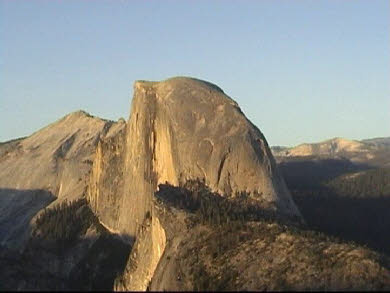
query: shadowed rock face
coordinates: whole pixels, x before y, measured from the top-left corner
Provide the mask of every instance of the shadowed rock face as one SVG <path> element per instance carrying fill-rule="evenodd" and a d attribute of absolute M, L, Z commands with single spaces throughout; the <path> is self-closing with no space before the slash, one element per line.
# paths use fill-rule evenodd
<path fill-rule="evenodd" d="M 148 211 L 152 212 L 151 199 L 159 184 L 167 182 L 173 185 L 179 185 L 190 179 L 200 178 L 213 190 L 227 196 L 234 196 L 236 192 L 246 191 L 261 202 L 265 209 L 273 210 L 287 217 L 300 215 L 278 171 L 273 157 L 262 133 L 244 116 L 236 102 L 227 96 L 220 88 L 207 82 L 190 78 L 179 77 L 160 82 L 137 81 L 135 85 L 130 117 L 125 130 L 115 138 L 99 143 L 91 177 L 89 196 L 91 206 L 102 222 L 111 229 L 135 236 L 138 227 Z"/>

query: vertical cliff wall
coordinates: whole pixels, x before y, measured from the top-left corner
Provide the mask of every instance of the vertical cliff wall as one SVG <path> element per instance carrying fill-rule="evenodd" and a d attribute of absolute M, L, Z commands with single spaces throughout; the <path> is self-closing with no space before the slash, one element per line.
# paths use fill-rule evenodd
<path fill-rule="evenodd" d="M 151 218 L 146 218 L 145 220 L 139 228 L 136 241 L 126 267 L 122 275 L 114 281 L 114 291 L 146 291 L 166 246 L 166 237 L 165 232 L 156 216 Z"/>
<path fill-rule="evenodd" d="M 126 143 L 127 127 L 123 127 L 117 134 L 107 139 L 99 141 L 96 150 L 95 159 L 92 168 L 90 180 L 88 188 L 87 196 L 89 200 L 91 209 L 99 216 L 102 223 L 109 229 L 114 232 L 119 232 L 119 228 L 118 224 L 119 218 L 121 201 L 123 197 L 125 176 L 124 175 L 124 163 L 126 151 Z"/>
<path fill-rule="evenodd" d="M 167 182 L 173 185 L 179 185 L 189 179 L 202 179 L 213 190 L 228 196 L 233 196 L 238 192 L 245 191 L 262 203 L 263 207 L 288 217 L 300 215 L 279 172 L 264 136 L 244 115 L 237 104 L 218 87 L 207 82 L 190 78 L 174 78 L 161 82 L 136 81 L 135 85 L 130 117 L 125 131 L 108 141 L 104 141 L 99 144 L 91 178 L 89 197 L 92 208 L 105 225 L 124 234 L 135 235 L 137 228 L 143 221 L 147 212 L 153 213 L 151 199 L 159 183 Z"/>

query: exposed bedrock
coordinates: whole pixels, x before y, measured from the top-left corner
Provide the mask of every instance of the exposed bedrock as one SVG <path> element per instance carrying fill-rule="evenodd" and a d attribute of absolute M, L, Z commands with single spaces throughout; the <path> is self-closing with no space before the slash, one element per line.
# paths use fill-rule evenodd
<path fill-rule="evenodd" d="M 130 117 L 125 127 L 114 136 L 99 142 L 97 149 L 90 179 L 88 197 L 91 207 L 102 223 L 113 232 L 136 238 L 136 243 L 123 274 L 118 278 L 114 286 L 114 290 L 145 290 L 150 283 L 165 248 L 165 232 L 155 212 L 153 204 L 153 196 L 160 183 L 169 183 L 175 186 L 183 184 L 190 179 L 200 179 L 213 190 L 225 196 L 234 196 L 239 192 L 245 192 L 256 198 L 264 209 L 273 211 L 284 218 L 301 217 L 279 172 L 264 136 L 244 115 L 237 104 L 215 85 L 196 79 L 179 77 L 160 82 L 137 81 L 134 85 L 134 96 L 132 101 Z"/>
<path fill-rule="evenodd" d="M 152 213 L 152 197 L 159 184 L 167 182 L 173 185 L 179 185 L 190 179 L 200 178 L 214 191 L 226 196 L 233 196 L 238 192 L 245 191 L 258 200 L 265 209 L 272 210 L 283 216 L 290 217 L 301 217 L 279 172 L 264 136 L 244 115 L 237 104 L 218 87 L 210 83 L 192 78 L 178 77 L 159 82 L 136 81 L 134 85 L 134 96 L 132 101 L 130 117 L 125 129 L 117 135 L 99 143 L 92 172 L 89 193 L 89 199 L 91 206 L 102 222 L 109 228 L 122 234 L 135 235 L 138 227 L 143 222 L 147 212 Z"/>
<path fill-rule="evenodd" d="M 83 111 L 78 111 L 69 114 L 62 118 L 27 137 L 18 139 L 0 144 L 0 244 L 12 249 L 23 250 L 36 217 L 42 212 L 45 207 L 51 208 L 65 201 L 78 200 L 84 196 L 96 149 L 99 138 L 115 136 L 116 133 L 127 125 L 124 121 L 114 122 L 94 117 Z"/>

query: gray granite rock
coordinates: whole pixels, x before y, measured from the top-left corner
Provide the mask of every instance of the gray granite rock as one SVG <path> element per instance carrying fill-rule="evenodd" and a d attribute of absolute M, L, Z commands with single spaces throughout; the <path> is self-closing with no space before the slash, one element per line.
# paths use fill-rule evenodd
<path fill-rule="evenodd" d="M 191 78 L 177 77 L 160 82 L 137 81 L 134 85 L 134 96 L 132 101 L 130 117 L 125 130 L 116 137 L 99 143 L 92 172 L 89 193 L 89 201 L 94 211 L 107 227 L 122 234 L 135 235 L 147 212 L 153 213 L 151 199 L 159 184 L 167 182 L 177 186 L 189 179 L 202 179 L 213 190 L 225 196 L 235 196 L 237 192 L 245 191 L 258 200 L 265 209 L 274 211 L 282 216 L 289 217 L 301 217 L 279 172 L 266 140 L 260 130 L 247 119 L 236 102 L 229 97 L 217 86 L 207 82 Z"/>

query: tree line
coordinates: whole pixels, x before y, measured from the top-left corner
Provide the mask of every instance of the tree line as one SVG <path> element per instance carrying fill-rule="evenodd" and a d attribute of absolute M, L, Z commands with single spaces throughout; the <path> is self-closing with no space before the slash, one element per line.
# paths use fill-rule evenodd
<path fill-rule="evenodd" d="M 73 201 L 68 201 L 66 200 L 52 208 L 45 208 L 43 212 L 38 216 L 32 235 L 33 237 L 51 242 L 55 242 L 59 247 L 64 248 L 72 243 L 81 235 L 85 233 L 92 224 L 97 224 L 98 220 L 88 206 L 85 198 L 84 198 Z"/>
<path fill-rule="evenodd" d="M 251 197 L 247 192 L 239 192 L 228 198 L 210 190 L 203 181 L 196 179 L 186 181 L 186 183 L 178 187 L 173 186 L 169 184 L 160 184 L 156 197 L 178 208 L 186 210 L 195 213 L 203 224 L 218 225 L 227 224 L 234 221 L 242 222 L 251 221 L 257 221 L 261 220 L 270 221 L 280 220 L 275 213 L 268 211 L 261 207 L 260 199 Z"/>
<path fill-rule="evenodd" d="M 358 197 L 371 197 L 390 196 L 390 168 L 381 168 L 379 169 L 370 170 L 360 173 L 340 176 L 334 179 L 327 183 L 328 187 L 338 194 L 345 196 Z"/>

